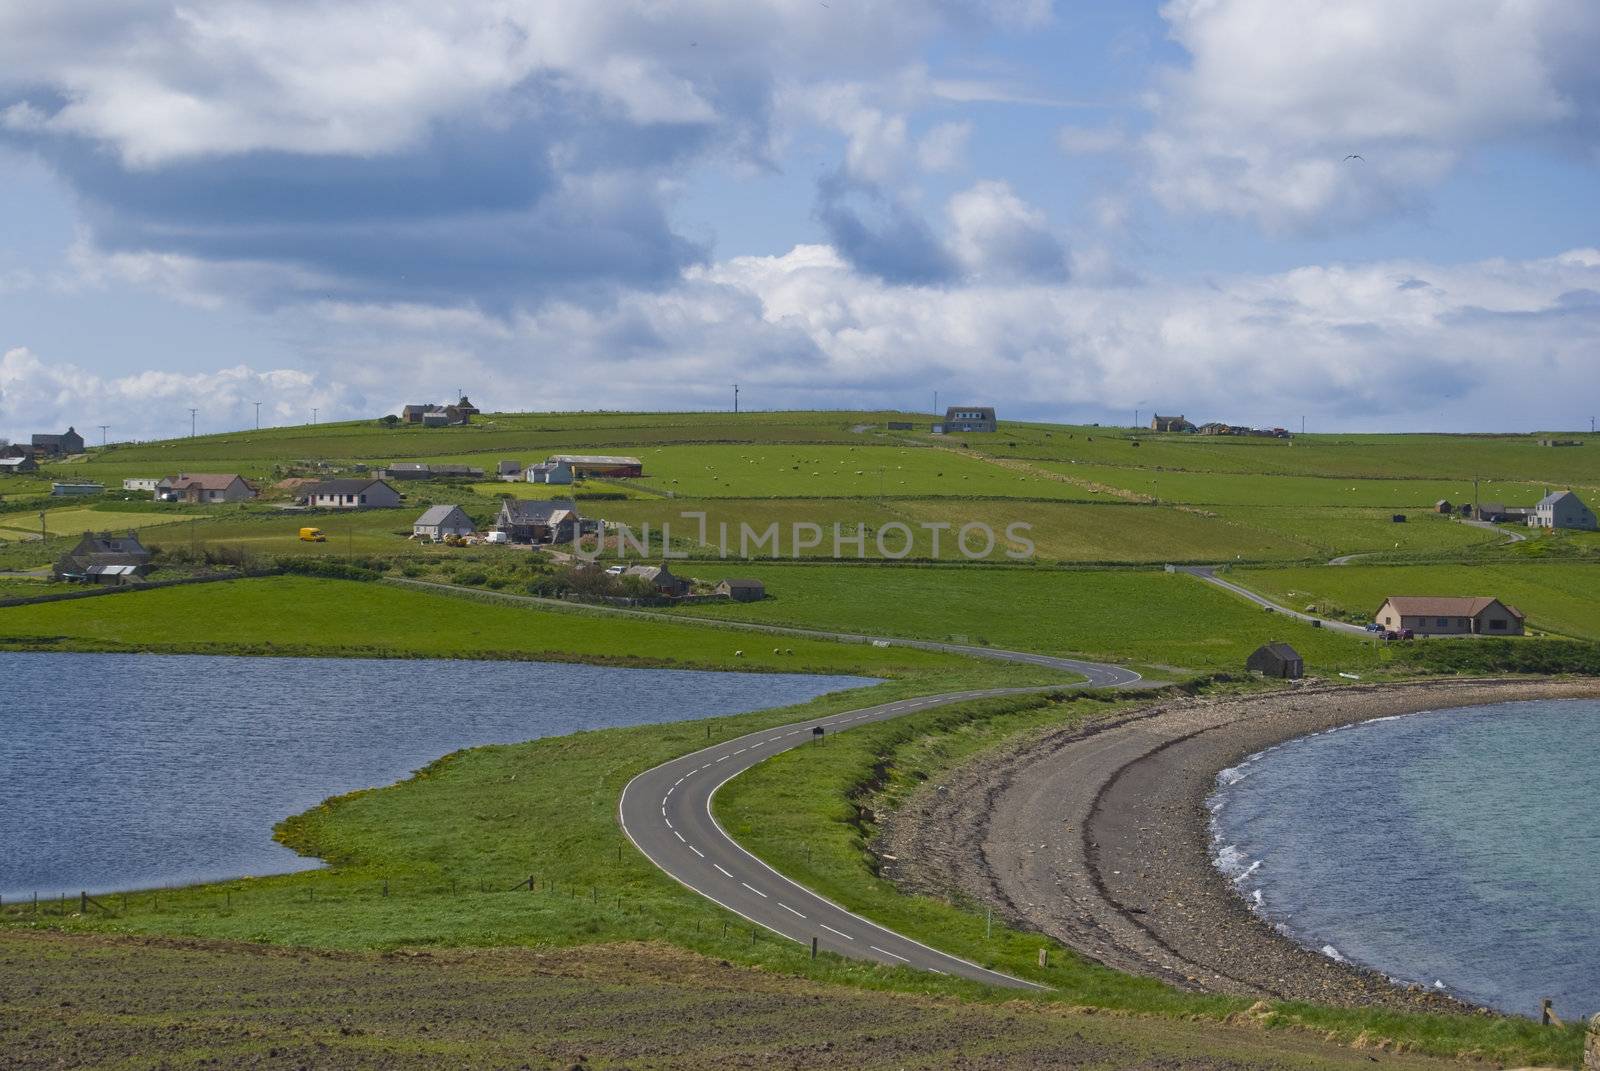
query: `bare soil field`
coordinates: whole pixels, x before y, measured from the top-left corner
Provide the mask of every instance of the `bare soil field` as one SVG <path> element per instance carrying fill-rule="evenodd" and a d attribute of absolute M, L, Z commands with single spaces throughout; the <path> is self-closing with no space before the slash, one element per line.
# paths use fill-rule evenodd
<path fill-rule="evenodd" d="M 877 844 L 885 873 L 907 890 L 989 903 L 1012 923 L 1041 931 L 1112 967 L 1159 978 L 1182 988 L 1237 995 L 1400 1010 L 1462 1010 L 1463 1005 L 1434 993 L 1397 987 L 1379 974 L 1333 960 L 1290 941 L 1250 912 L 1212 865 L 1206 801 L 1218 771 L 1278 742 L 1334 726 L 1422 710 L 1529 699 L 1600 695 L 1600 681 L 1516 679 L 1351 687 L 1307 687 L 1242 698 L 1167 700 L 1119 718 L 1028 737 L 984 755 L 925 786 L 885 823 Z"/>
<path fill-rule="evenodd" d="M 1017 1001 L 997 1004 L 836 988 L 748 969 L 662 946 L 635 944 L 552 951 L 509 949 L 465 951 L 328 952 L 228 943 L 0 930 L 0 1065 L 8 1069 L 233 1067 L 342 1069 L 467 1068 L 649 1069 L 670 1068 L 1160 1068 L 1172 1071 L 1244 1068 L 1368 1068 L 1376 1058 L 1390 1068 L 1442 1068 L 1440 1061 L 1335 1047 L 1304 1033 L 1263 1030 L 1247 1022 L 1229 1025 L 1085 1014 Z"/>

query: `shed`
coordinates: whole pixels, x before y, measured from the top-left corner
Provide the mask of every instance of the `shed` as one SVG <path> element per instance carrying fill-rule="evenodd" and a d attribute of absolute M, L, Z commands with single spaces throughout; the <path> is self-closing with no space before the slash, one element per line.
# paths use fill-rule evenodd
<path fill-rule="evenodd" d="M 691 586 L 689 581 L 671 573 L 667 563 L 663 562 L 660 566 L 633 566 L 626 569 L 624 575 L 628 577 L 636 577 L 643 580 L 659 593 L 672 596 L 680 596 L 686 594 Z"/>
<path fill-rule="evenodd" d="M 751 578 L 728 578 L 719 582 L 714 589 L 717 594 L 728 596 L 733 601 L 748 602 L 761 600 L 765 598 L 764 584 L 759 580 Z"/>
<path fill-rule="evenodd" d="M 1270 678 L 1299 679 L 1304 676 L 1304 663 L 1302 657 L 1291 645 L 1281 642 L 1272 642 L 1260 647 L 1250 655 L 1246 661 L 1246 669 Z"/>
<path fill-rule="evenodd" d="M 526 482 L 560 485 L 571 484 L 573 480 L 573 471 L 570 465 L 563 461 L 548 461 L 529 466 L 525 471 Z"/>
<path fill-rule="evenodd" d="M 7 474 L 19 474 L 37 471 L 38 467 L 37 462 L 30 456 L 0 457 L 0 475 Z"/>
<path fill-rule="evenodd" d="M 1434 512 L 1440 514 L 1450 514 L 1454 512 L 1454 506 L 1448 499 L 1439 499 L 1434 505 Z"/>
<path fill-rule="evenodd" d="M 502 460 L 497 463 L 496 474 L 502 481 L 519 481 L 522 477 L 523 468 L 519 460 Z"/>
<path fill-rule="evenodd" d="M 437 542 L 452 537 L 458 538 L 474 534 L 476 530 L 470 518 L 457 504 L 442 504 L 429 507 L 413 524 L 413 538 L 426 538 Z"/>

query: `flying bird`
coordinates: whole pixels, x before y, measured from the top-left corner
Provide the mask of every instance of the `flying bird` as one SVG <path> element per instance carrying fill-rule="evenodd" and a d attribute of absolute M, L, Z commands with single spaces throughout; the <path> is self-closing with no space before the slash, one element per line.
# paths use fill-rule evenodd
<path fill-rule="evenodd" d="M 1355 153 L 1347 155 L 1344 159 L 1345 161 L 1354 160 L 1362 160 L 1364 163 L 1364 157 L 1359 154 L 1353 154 Z"/>

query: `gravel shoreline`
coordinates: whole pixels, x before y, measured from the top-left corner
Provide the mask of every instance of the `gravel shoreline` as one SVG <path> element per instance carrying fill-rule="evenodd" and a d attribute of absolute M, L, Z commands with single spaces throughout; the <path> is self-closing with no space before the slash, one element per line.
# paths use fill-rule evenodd
<path fill-rule="evenodd" d="M 1111 967 L 1161 979 L 1184 989 L 1351 1006 L 1461 1011 L 1465 1006 L 1439 993 L 1397 986 L 1381 975 L 1300 946 L 1252 913 L 1213 865 L 1207 800 L 1218 772 L 1273 744 L 1340 725 L 1425 710 L 1525 700 L 1600 696 L 1600 680 L 1518 679 L 1361 686 L 1309 686 L 1244 697 L 1170 699 L 1124 714 L 1038 735 L 986 754 L 924 785 L 907 804 L 885 819 L 877 844 L 885 875 L 909 891 L 988 904 L 1013 924 L 1042 932 Z"/>

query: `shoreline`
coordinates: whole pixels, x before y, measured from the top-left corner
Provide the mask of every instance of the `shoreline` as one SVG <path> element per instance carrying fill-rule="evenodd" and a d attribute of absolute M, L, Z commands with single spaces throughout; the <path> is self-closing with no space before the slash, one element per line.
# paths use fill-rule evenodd
<path fill-rule="evenodd" d="M 1258 999 L 1299 1000 L 1344 1006 L 1463 1012 L 1479 1008 L 1438 992 L 1395 984 L 1382 974 L 1308 949 L 1253 912 L 1214 862 L 1208 801 L 1220 771 L 1278 743 L 1335 727 L 1426 710 L 1524 700 L 1600 697 L 1600 680 L 1514 678 L 1373 685 L 1304 687 L 1244 697 L 1171 699 L 1114 717 L 1031 736 L 935 778 L 885 821 L 875 846 L 887 877 L 908 892 L 972 900 L 992 907 L 1015 926 L 1045 933 L 1090 958 L 1120 970 L 1160 979 L 1181 988 Z"/>

